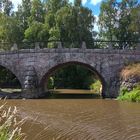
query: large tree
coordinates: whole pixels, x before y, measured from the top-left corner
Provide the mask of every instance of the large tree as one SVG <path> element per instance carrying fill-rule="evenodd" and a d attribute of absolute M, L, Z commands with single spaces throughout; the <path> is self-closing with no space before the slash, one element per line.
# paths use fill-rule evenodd
<path fill-rule="evenodd" d="M 12 11 L 11 11 L 13 7 L 12 1 L 10 0 L 1 0 L 0 3 L 0 10 L 2 13 L 2 10 L 4 14 L 10 16 L 12 13 Z"/>
<path fill-rule="evenodd" d="M 138 6 L 138 0 L 123 0 L 120 2 L 119 2 L 116 0 L 106 0 L 102 2 L 101 7 L 101 12 L 99 16 L 100 34 L 103 39 L 112 40 L 129 41 L 133 40 L 132 41 L 136 39 L 135 33 L 130 29 L 130 26 L 133 20 L 131 16 L 132 10 Z M 123 44 L 119 46 L 122 48 L 124 46 Z"/>
<path fill-rule="evenodd" d="M 93 29 L 94 17 L 91 10 L 82 6 L 81 0 L 75 0 L 74 5 L 73 5 L 69 3 L 65 0 L 60 0 L 56 2 L 56 0 L 49 0 L 47 3 L 47 7 L 48 11 L 46 17 L 46 23 L 48 26 L 50 30 L 49 31 L 50 35 L 50 39 L 58 39 L 64 41 L 68 41 L 73 42 L 74 45 L 75 43 L 76 42 L 80 42 L 84 41 L 87 43 L 88 47 L 92 47 L 93 43 Z M 78 43 L 79 44 L 75 47 L 80 47 L 80 44 Z M 70 45 L 66 45 L 66 47 L 70 47 Z"/>

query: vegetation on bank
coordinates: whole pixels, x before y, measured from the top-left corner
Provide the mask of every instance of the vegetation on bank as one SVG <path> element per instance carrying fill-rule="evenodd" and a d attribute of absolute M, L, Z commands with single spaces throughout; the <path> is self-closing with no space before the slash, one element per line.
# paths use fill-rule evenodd
<path fill-rule="evenodd" d="M 122 88 L 120 92 L 120 94 L 118 98 L 119 100 L 126 101 L 139 102 L 140 102 L 140 84 L 138 85 L 135 87 L 134 87 L 132 91 L 128 91 L 126 88 Z"/>
<path fill-rule="evenodd" d="M 25 139 L 25 135 L 22 133 L 21 128 L 21 127 L 24 122 L 24 120 L 18 121 L 16 115 L 17 115 L 17 111 L 16 107 L 12 108 L 12 107 L 7 108 L 5 104 L 1 104 L 3 105 L 0 105 L 0 140 L 23 140 Z"/>
<path fill-rule="evenodd" d="M 123 85 L 122 86 L 120 90 L 120 94 L 118 98 L 119 100 L 123 100 L 135 102 L 140 102 L 140 80 L 139 82 L 140 76 L 140 63 L 134 63 L 136 64 L 131 64 L 127 66 L 123 69 L 121 73 L 122 81 L 124 82 L 126 81 L 128 85 L 128 87 L 127 87 Z M 135 83 L 129 83 L 129 79 L 132 78 L 133 76 L 133 82 L 137 82 Z M 130 85 L 132 86 L 130 89 Z"/>

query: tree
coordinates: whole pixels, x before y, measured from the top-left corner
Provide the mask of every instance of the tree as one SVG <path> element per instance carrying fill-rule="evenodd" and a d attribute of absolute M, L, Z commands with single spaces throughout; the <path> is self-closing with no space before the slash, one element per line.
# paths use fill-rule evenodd
<path fill-rule="evenodd" d="M 131 30 L 135 33 L 136 37 L 136 40 L 140 40 L 140 5 L 138 5 L 138 6 L 132 9 L 131 15 L 132 21 L 129 28 L 131 29 L 129 30 Z"/>
<path fill-rule="evenodd" d="M 38 42 L 39 41 L 40 42 L 46 40 L 48 40 L 49 36 L 48 28 L 42 23 L 36 21 L 34 22 L 33 22 L 25 32 L 25 39 L 32 42 Z"/>
<path fill-rule="evenodd" d="M 33 0 L 31 4 L 31 12 L 29 17 L 28 18 L 28 25 L 29 27 L 25 30 L 24 34 L 25 36 L 25 40 L 32 41 L 47 41 L 49 36 L 48 29 L 47 25 L 44 24 L 45 16 L 45 9 L 43 5 L 40 0 Z"/>
<path fill-rule="evenodd" d="M 13 7 L 12 1 L 8 0 L 1 0 L 0 4 L 1 12 L 2 10 L 4 14 L 8 16 L 12 15 L 11 14 L 11 11 Z"/>
<path fill-rule="evenodd" d="M 33 0 L 31 6 L 31 14 L 28 20 L 29 24 L 31 24 L 35 21 L 43 23 L 44 22 L 45 10 L 44 6 L 43 5 L 40 0 Z"/>
<path fill-rule="evenodd" d="M 47 4 L 48 8 L 45 25 L 46 23 L 50 29 L 50 37 L 54 39 L 58 39 L 64 41 L 64 42 L 67 41 L 73 42 L 74 46 L 79 47 L 80 47 L 80 44 L 78 44 L 83 42 L 81 41 L 86 41 L 88 47 L 92 47 L 93 43 L 93 30 L 94 16 L 92 15 L 92 11 L 82 6 L 81 1 L 76 0 L 74 5 L 71 4 L 66 1 L 59 0 L 57 3 L 56 0 L 49 0 Z M 71 47 L 69 43 L 68 45 L 65 45 L 65 47 Z"/>
<path fill-rule="evenodd" d="M 20 22 L 21 28 L 23 28 L 23 33 L 28 27 L 28 19 L 31 15 L 31 0 L 22 0 L 22 4 L 18 6 L 18 11 L 16 13 L 16 17 Z"/>
<path fill-rule="evenodd" d="M 21 32 L 18 21 L 15 19 L 17 18 L 6 16 L 5 15 L 1 13 L 0 16 L 0 40 L 4 42 L 19 42 L 21 39 Z"/>
<path fill-rule="evenodd" d="M 101 5 L 101 12 L 99 16 L 100 34 L 101 38 L 109 40 L 115 40 L 126 41 L 133 41 L 136 37 L 134 32 L 129 28 L 132 22 L 131 13 L 134 8 L 137 7 L 138 3 L 138 1 L 136 0 L 123 0 L 120 2 L 119 2 L 116 0 L 105 0 L 107 1 L 103 1 Z M 123 47 L 125 46 L 126 42 L 124 42 L 125 44 L 122 43 L 119 45 L 121 49 Z"/>

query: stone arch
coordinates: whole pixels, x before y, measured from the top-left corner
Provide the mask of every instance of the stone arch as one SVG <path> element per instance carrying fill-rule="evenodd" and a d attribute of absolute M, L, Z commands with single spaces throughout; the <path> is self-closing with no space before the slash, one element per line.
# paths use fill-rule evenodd
<path fill-rule="evenodd" d="M 83 66 L 88 69 L 93 73 L 96 74 L 101 82 L 102 86 L 102 92 L 101 94 L 103 98 L 106 96 L 106 88 L 107 90 L 106 86 L 106 82 L 102 74 L 100 74 L 98 70 L 89 64 L 83 63 L 84 62 L 72 61 L 68 61 L 70 62 L 66 62 L 57 64 L 49 69 L 50 70 L 46 71 L 46 74 L 45 72 L 41 79 L 39 83 L 39 87 L 41 87 L 41 90 L 45 90 L 43 89 L 44 83 L 46 80 L 47 78 L 47 81 L 50 75 L 51 74 L 57 70 L 58 69 L 65 66 L 72 64 L 79 65 Z"/>
<path fill-rule="evenodd" d="M 10 69 L 10 65 L 5 65 L 0 63 L 0 67 L 2 67 L 6 69 L 10 72 L 16 77 L 19 82 L 21 89 L 23 88 L 22 80 L 21 79 L 17 72 L 15 71 L 11 68 Z"/>

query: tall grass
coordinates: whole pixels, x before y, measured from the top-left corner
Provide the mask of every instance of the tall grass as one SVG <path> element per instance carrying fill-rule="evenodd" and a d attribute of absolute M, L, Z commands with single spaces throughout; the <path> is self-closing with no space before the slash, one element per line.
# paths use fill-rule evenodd
<path fill-rule="evenodd" d="M 17 108 L 15 107 L 11 108 L 13 107 L 8 107 L 7 109 L 6 104 L 7 103 L 2 103 L 4 104 L 0 105 L 0 140 L 25 140 L 25 136 L 21 131 L 21 127 L 24 122 L 24 120 L 18 121 L 16 115 L 17 117 Z"/>
<path fill-rule="evenodd" d="M 134 63 L 136 64 L 131 64 L 125 67 L 121 72 L 121 76 L 123 79 L 127 79 L 131 76 L 133 76 L 137 77 L 135 76 L 139 77 L 140 75 L 140 63 Z"/>

